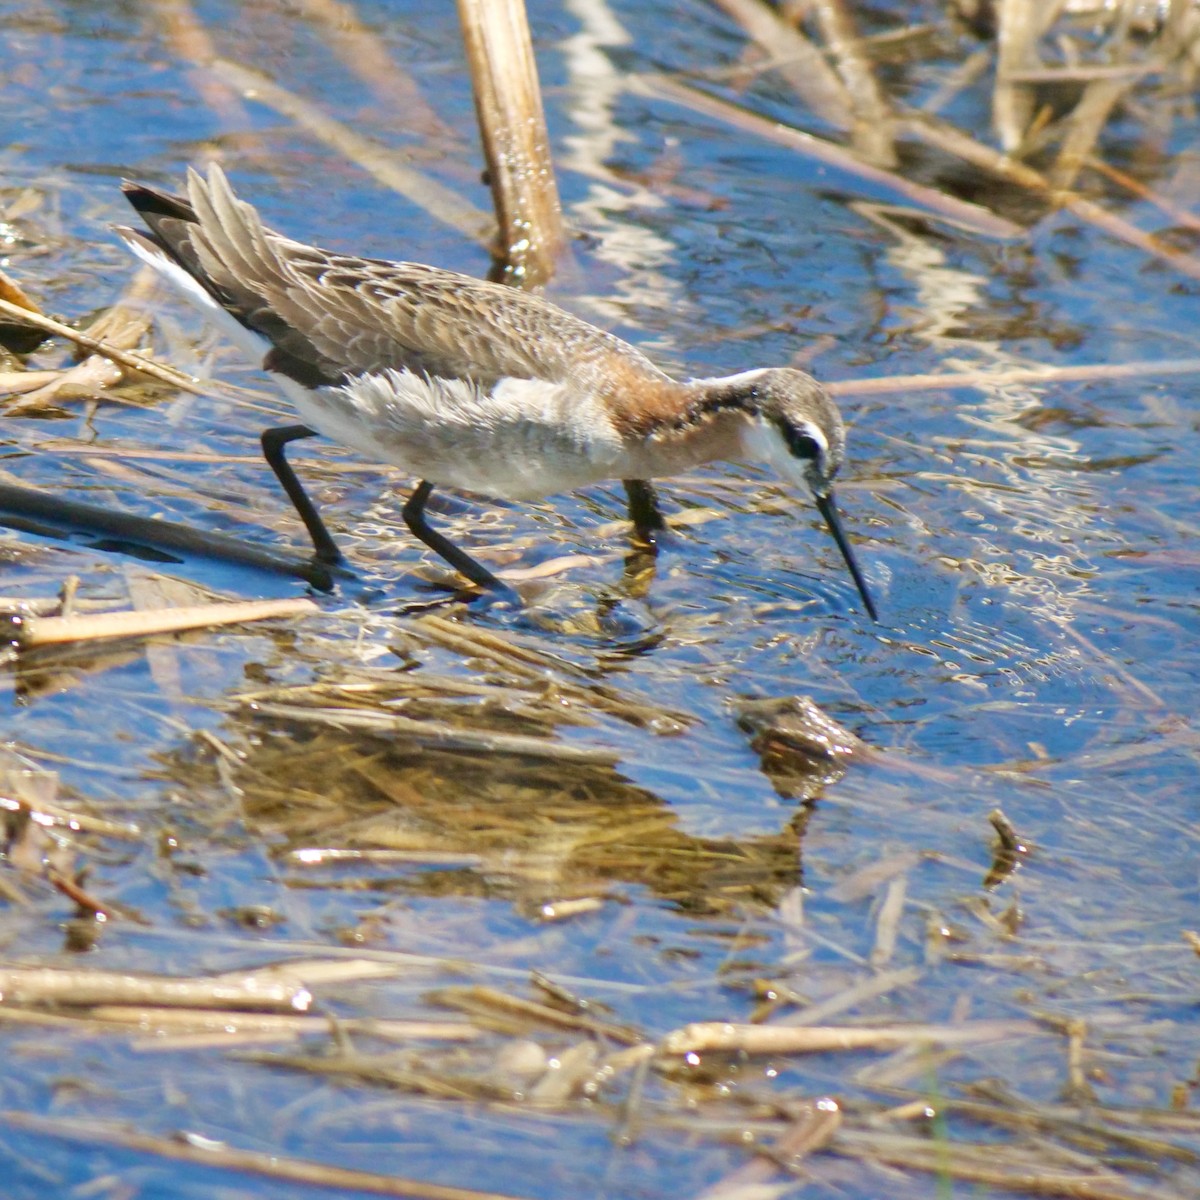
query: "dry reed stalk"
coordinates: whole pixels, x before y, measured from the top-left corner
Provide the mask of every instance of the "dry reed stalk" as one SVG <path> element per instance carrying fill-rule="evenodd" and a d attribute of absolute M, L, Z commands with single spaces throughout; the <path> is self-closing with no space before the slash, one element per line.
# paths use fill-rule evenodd
<path fill-rule="evenodd" d="M 0 313 L 36 326 L 47 332 L 64 338 L 83 348 L 111 360 L 126 369 L 152 377 L 172 387 L 196 394 L 203 394 L 203 389 L 181 372 L 140 355 L 118 348 L 43 315 L 31 312 L 0 298 Z"/>
<path fill-rule="evenodd" d="M 604 906 L 606 900 L 596 895 L 576 898 L 544 901 L 538 908 L 537 919 L 542 923 L 557 922 L 575 918 L 601 910 Z"/>
<path fill-rule="evenodd" d="M 41 800 L 6 794 L 0 797 L 0 811 L 20 811 L 38 814 L 43 820 L 70 830 L 127 840 L 138 840 L 144 836 L 143 831 L 138 825 L 119 823 Z M 6 792 L 11 791 L 11 784 L 0 779 L 0 785 Z"/>
<path fill-rule="evenodd" d="M 431 865 L 475 869 L 484 865 L 485 861 L 482 855 L 462 852 L 407 849 L 385 849 L 348 847 L 301 847 L 288 851 L 286 858 L 302 866 L 319 866 L 331 863 L 355 862 L 374 863 L 396 863 L 416 865 Z"/>
<path fill-rule="evenodd" d="M 799 1054 L 870 1049 L 888 1049 L 917 1044 L 948 1045 L 972 1044 L 1038 1033 L 1038 1027 L 1031 1022 L 1009 1021 L 985 1021 L 968 1024 L 859 1027 L 855 1026 L 831 1027 L 767 1025 L 745 1025 L 717 1022 L 693 1023 L 667 1034 L 659 1044 L 662 1054 L 677 1055 L 690 1053 L 731 1052 L 750 1054 Z"/>
<path fill-rule="evenodd" d="M 1014 81 L 1014 76 L 1037 63 L 1035 44 L 1043 30 L 1048 8 L 1052 19 L 1056 4 L 1044 4 L 1042 0 L 1000 0 L 996 7 L 998 52 L 995 83 L 993 93 L 993 123 L 1001 145 L 1006 152 L 1015 152 L 1023 139 L 1033 114 L 1034 94 L 1028 85 Z"/>
<path fill-rule="evenodd" d="M 41 314 L 40 308 L 7 273 L 0 269 L 0 297 L 19 308 L 25 313 Z"/>
<path fill-rule="evenodd" d="M 8 321 L 0 321 L 0 347 L 16 353 L 27 353 L 35 349 L 44 339 L 31 322 L 18 317 Z M 41 314 L 41 309 L 8 274 L 0 269 L 0 298 L 6 301 L 25 313 Z"/>
<path fill-rule="evenodd" d="M 31 370 L 29 371 L 8 371 L 0 372 L 0 397 L 24 394 L 50 384 L 61 377 L 62 372 L 58 370 Z"/>
<path fill-rule="evenodd" d="M 458 0 L 458 8 L 499 231 L 497 251 L 509 282 L 535 286 L 551 278 L 565 246 L 565 234 L 524 0 Z"/>
<path fill-rule="evenodd" d="M 143 611 L 125 611 L 66 617 L 21 617 L 17 639 L 20 649 L 27 650 L 47 646 L 115 638 L 139 637 L 276 618 L 311 615 L 321 611 L 315 603 L 303 598 L 221 603 Z"/>
<path fill-rule="evenodd" d="M 22 1007 L 42 1005 L 88 1007 L 98 1005 L 126 1005 L 221 1009 L 230 1008 L 275 1011 L 306 1011 L 312 1004 L 312 994 L 292 976 L 264 974 L 258 971 L 234 972 L 218 976 L 182 978 L 100 970 L 0 966 L 0 1003 Z"/>

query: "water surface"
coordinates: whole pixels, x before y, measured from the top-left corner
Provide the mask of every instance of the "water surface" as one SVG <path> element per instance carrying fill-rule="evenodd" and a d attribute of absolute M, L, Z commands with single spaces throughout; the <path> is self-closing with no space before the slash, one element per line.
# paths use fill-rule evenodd
<path fill-rule="evenodd" d="M 17 1025 L 3 1030 L 5 1110 L 201 1135 L 244 1149 L 522 1196 L 697 1195 L 747 1162 L 746 1151 L 683 1119 L 692 1109 L 732 1128 L 764 1118 L 764 1105 L 830 1094 L 860 1119 L 917 1098 L 962 1097 L 983 1084 L 1036 1105 L 1089 1095 L 1097 1117 L 1176 1104 L 1192 1081 L 1196 860 L 1192 700 L 1197 672 L 1194 377 L 1102 378 L 1079 382 L 926 388 L 844 399 L 852 450 L 839 499 L 882 614 L 870 623 L 812 506 L 757 469 L 723 464 L 662 485 L 665 506 L 688 515 L 644 587 L 624 577 L 623 495 L 615 485 L 524 507 L 449 496 L 435 518 L 479 550 L 498 546 L 523 567 L 581 555 L 546 586 L 556 628 L 468 608 L 443 619 L 517 640 L 539 663 L 531 673 L 469 653 L 399 609 L 433 597 L 399 513 L 407 482 L 322 444 L 296 450 L 360 582 L 322 600 L 323 615 L 11 666 L 5 738 L 33 764 L 58 772 L 66 802 L 139 826 L 135 838 L 91 838 L 77 849 L 88 889 L 115 910 L 81 950 L 69 898 L 7 863 L 15 891 L 0 916 L 8 962 L 191 974 L 338 955 L 432 956 L 387 981 L 317 990 L 322 1011 L 346 1017 L 437 1017 L 436 987 L 481 982 L 524 997 L 539 970 L 652 1039 L 691 1021 L 751 1019 L 764 978 L 815 1004 L 873 980 L 880 990 L 827 1020 L 855 1023 L 1040 1020 L 1042 1032 L 952 1052 L 838 1054 L 703 1064 L 693 1080 L 649 1078 L 637 1139 L 618 1144 L 629 1075 L 543 1111 L 526 1101 L 503 1035 L 469 1050 L 359 1043 L 461 1083 L 457 1098 L 268 1065 L 212 1047 Z M 1197 282 L 1066 213 L 1006 206 L 1033 228 L 1012 241 L 862 208 L 897 196 L 625 84 L 638 72 L 713 69 L 713 91 L 779 120 L 828 134 L 770 72 L 736 73 L 745 39 L 715 7 L 532 3 L 530 10 L 574 258 L 551 297 L 637 343 L 670 369 L 705 375 L 790 362 L 829 380 L 1187 358 L 1195 345 Z M 388 188 L 273 109 L 221 83 L 207 50 L 259 71 L 488 209 L 453 9 L 360 2 L 361 43 L 302 3 L 177 5 L 0 4 L 1 264 L 52 312 L 81 319 L 113 302 L 136 269 L 107 227 L 128 218 L 117 185 L 123 175 L 176 186 L 187 165 L 215 156 L 275 228 L 336 248 L 486 273 L 484 246 Z M 272 386 L 172 295 L 156 306 L 155 349 L 184 370 L 228 384 L 201 398 L 149 391 L 11 416 L 3 438 L 6 479 L 278 546 L 301 547 L 302 532 L 257 456 L 257 431 L 287 414 Z M 2 1143 L 11 1194 L 293 1195 L 292 1185 L 10 1127 Z M 341 704 L 365 692 L 400 714 L 610 751 L 587 768 L 505 755 L 454 755 L 250 708 L 284 693 L 314 705 L 318 682 Z M 73 575 L 81 596 L 154 607 L 157 566 L 88 546 L 8 533 L 5 596 L 50 597 Z M 876 752 L 800 785 L 768 769 L 738 714 L 746 701 L 808 695 Z M 1134 109 L 1110 122 L 1106 152 L 1183 205 L 1196 163 L 1194 114 L 1148 127 Z M 930 1195 L 935 1183 L 823 1154 L 808 1165 L 812 1196 Z M 473 856 L 458 864 L 300 865 L 287 852 L 301 846 L 413 847 Z M 208 562 L 167 569 L 200 596 L 303 595 L 304 586 Z M 906 102 L 918 106 L 975 42 L 927 6 L 940 38 L 925 70 L 903 72 Z M 1033 849 L 1015 871 L 990 881 L 997 807 Z M 1098 191 L 1097 199 L 1146 231 L 1170 223 L 1151 203 Z M 1196 1129 L 1182 1121 L 1170 1189 L 1195 1188 Z M 968 92 L 945 114 L 988 138 L 979 92 Z M 935 1136 L 969 1145 L 1002 1135 L 954 1117 Z M 543 904 L 584 896 L 596 906 L 563 923 L 541 920 Z M 384 52 L 404 76 L 371 75 L 363 44 Z M 901 905 L 894 948 L 880 943 L 888 896 Z M 580 1040 L 540 1030 L 530 1036 L 551 1056 Z M 1063 1029 L 1078 1019 L 1083 1058 L 1070 1068 Z M 565 689 L 559 725 L 538 706 L 547 688 Z M 937 180 L 937 163 L 916 153 L 912 173 Z M 888 29 L 895 17 L 878 7 L 863 27 Z M 341 1043 L 323 1033 L 306 1050 L 326 1054 Z M 29 367 L 61 361 L 51 345 Z"/>

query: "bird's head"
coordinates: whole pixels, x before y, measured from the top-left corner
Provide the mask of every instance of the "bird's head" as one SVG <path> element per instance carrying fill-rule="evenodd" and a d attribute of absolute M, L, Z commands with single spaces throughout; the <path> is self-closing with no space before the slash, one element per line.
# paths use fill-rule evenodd
<path fill-rule="evenodd" d="M 771 368 L 739 375 L 745 394 L 743 404 L 749 419 L 742 436 L 746 458 L 769 464 L 785 481 L 806 484 L 815 496 L 827 495 L 845 457 L 845 430 L 840 412 L 824 388 L 814 379 L 802 371 L 786 368 Z"/>
<path fill-rule="evenodd" d="M 723 381 L 734 391 L 748 419 L 741 435 L 745 458 L 768 463 L 786 481 L 808 486 L 831 534 L 839 548 L 870 617 L 877 619 L 876 610 L 843 528 L 833 498 L 832 483 L 845 459 L 845 430 L 841 414 L 826 390 L 810 375 L 791 368 L 772 368 L 746 372 Z"/>

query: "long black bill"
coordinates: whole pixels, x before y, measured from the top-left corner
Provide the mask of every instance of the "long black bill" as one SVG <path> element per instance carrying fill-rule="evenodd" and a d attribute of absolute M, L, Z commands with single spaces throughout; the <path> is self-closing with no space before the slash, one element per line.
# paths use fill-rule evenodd
<path fill-rule="evenodd" d="M 828 529 L 839 548 L 861 597 L 867 612 L 873 621 L 878 621 L 877 611 L 842 526 L 831 492 L 825 495 L 814 494 L 816 504 L 827 525 Z"/>

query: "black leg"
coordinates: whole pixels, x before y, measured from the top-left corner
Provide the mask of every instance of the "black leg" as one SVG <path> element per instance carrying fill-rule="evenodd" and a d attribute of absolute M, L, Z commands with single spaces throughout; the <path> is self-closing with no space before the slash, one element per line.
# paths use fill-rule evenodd
<path fill-rule="evenodd" d="M 622 481 L 627 494 L 629 515 L 634 527 L 635 535 L 651 549 L 655 548 L 659 536 L 667 530 L 667 525 L 658 507 L 656 496 L 652 485 L 644 480 L 633 479 Z"/>
<path fill-rule="evenodd" d="M 285 456 L 285 445 L 295 440 L 318 436 L 316 431 L 302 424 L 266 429 L 261 436 L 263 454 L 306 527 L 313 543 L 317 559 L 322 562 L 333 563 L 341 561 L 342 557 L 318 512 Z"/>
<path fill-rule="evenodd" d="M 433 489 L 432 483 L 422 480 L 402 510 L 403 518 L 410 531 L 420 540 L 444 559 L 465 577 L 478 586 L 493 591 L 511 594 L 511 589 L 444 536 L 432 528 L 425 519 L 424 507 Z"/>

